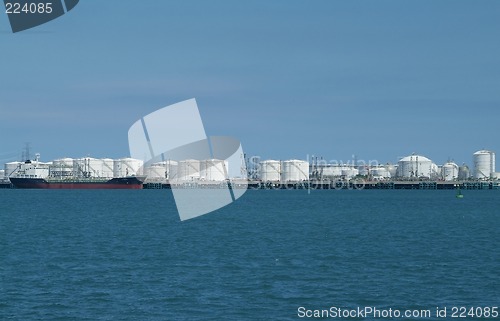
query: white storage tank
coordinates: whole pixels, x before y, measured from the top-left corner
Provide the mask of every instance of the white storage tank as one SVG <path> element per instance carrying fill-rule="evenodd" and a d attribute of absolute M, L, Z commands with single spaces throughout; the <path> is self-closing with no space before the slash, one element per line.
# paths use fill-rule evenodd
<path fill-rule="evenodd" d="M 115 177 L 114 176 L 114 160 L 109 158 L 103 158 L 102 160 L 101 158 L 102 164 L 102 177 L 111 178 Z"/>
<path fill-rule="evenodd" d="M 473 156 L 474 162 L 474 178 L 479 179 L 489 179 L 495 171 L 495 153 L 491 151 L 485 150 L 481 150 L 476 152 Z"/>
<path fill-rule="evenodd" d="M 73 161 L 75 161 L 71 158 L 63 158 L 61 159 L 57 159 L 53 161 L 51 166 L 50 167 L 50 174 L 51 176 L 60 177 L 69 177 L 73 176 Z"/>
<path fill-rule="evenodd" d="M 9 162 L 4 165 L 4 169 L 5 173 L 4 174 L 6 178 L 7 178 L 17 175 L 15 174 L 19 171 L 21 164 L 24 164 L 21 162 Z"/>
<path fill-rule="evenodd" d="M 287 182 L 297 182 L 309 180 L 309 164 L 307 161 L 299 160 L 288 160 L 282 162 L 281 170 L 282 172 L 282 181 Z"/>
<path fill-rule="evenodd" d="M 85 157 L 83 158 L 73 159 L 73 171 L 76 177 L 105 177 L 103 171 L 103 160 L 89 157 Z"/>
<path fill-rule="evenodd" d="M 174 180 L 183 181 L 188 181 L 199 180 L 200 178 L 200 160 L 189 159 L 187 160 L 178 161 L 177 176 Z"/>
<path fill-rule="evenodd" d="M 370 169 L 368 166 L 359 166 L 358 169 L 359 175 L 364 176 L 365 176 L 369 175 Z"/>
<path fill-rule="evenodd" d="M 178 161 L 168 160 L 166 161 L 165 162 L 166 174 L 166 178 L 170 180 L 175 180 L 178 175 Z"/>
<path fill-rule="evenodd" d="M 390 171 L 384 166 L 380 166 L 382 167 L 375 167 L 370 169 L 370 172 L 373 177 L 379 179 L 384 179 L 391 178 L 391 176 Z"/>
<path fill-rule="evenodd" d="M 464 164 L 463 165 L 459 167 L 458 174 L 458 179 L 461 180 L 468 180 L 470 177 L 470 170 L 468 166 Z"/>
<path fill-rule="evenodd" d="M 442 177 L 442 167 L 444 166 L 437 165 L 437 173 L 439 178 L 441 179 Z"/>
<path fill-rule="evenodd" d="M 390 175 L 390 177 L 396 177 L 397 175 L 397 165 L 394 165 L 389 163 L 383 166 L 385 166 L 385 167 L 388 171 Z"/>
<path fill-rule="evenodd" d="M 117 159 L 113 161 L 113 176 L 116 177 L 138 176 L 143 174 L 142 168 L 144 163 L 142 160 L 135 159 L 131 158 L 120 158 L 122 159 Z"/>
<path fill-rule="evenodd" d="M 428 178 L 435 178 L 438 174 L 439 170 L 437 165 L 431 162 L 431 160 L 424 156 L 418 155 L 411 155 L 401 159 L 398 163 L 397 176 L 403 178 L 419 178 L 423 177 Z"/>
<path fill-rule="evenodd" d="M 431 164 L 430 177 L 432 179 L 438 179 L 441 174 L 441 170 L 438 165 L 437 165 L 433 163 Z"/>
<path fill-rule="evenodd" d="M 343 166 L 341 172 L 342 172 L 342 176 L 346 179 L 351 179 L 359 174 L 359 170 L 356 168 L 349 166 Z"/>
<path fill-rule="evenodd" d="M 458 179 L 459 169 L 458 165 L 452 162 L 448 162 L 442 166 L 441 172 L 441 176 L 443 180 L 448 181 L 452 181 Z"/>
<path fill-rule="evenodd" d="M 215 159 L 205 160 L 201 161 L 200 170 L 200 179 L 208 181 L 225 181 L 228 177 L 228 163 L 223 160 Z"/>
<path fill-rule="evenodd" d="M 325 165 L 327 166 L 322 166 L 318 169 L 320 176 L 324 179 L 331 179 L 336 178 L 342 176 L 342 167 L 335 165 Z"/>
<path fill-rule="evenodd" d="M 280 181 L 281 175 L 281 162 L 276 160 L 266 160 L 259 163 L 260 167 L 260 177 L 262 181 Z"/>
<path fill-rule="evenodd" d="M 150 179 L 156 179 L 154 180 L 163 179 L 175 180 L 177 176 L 177 172 L 178 162 L 171 160 L 166 161 L 158 162 L 145 167 L 144 172 L 146 176 Z"/>
<path fill-rule="evenodd" d="M 157 180 L 166 179 L 166 162 L 157 162 L 159 163 L 154 163 L 149 166 L 145 168 L 145 174 L 149 181 L 150 180 Z"/>

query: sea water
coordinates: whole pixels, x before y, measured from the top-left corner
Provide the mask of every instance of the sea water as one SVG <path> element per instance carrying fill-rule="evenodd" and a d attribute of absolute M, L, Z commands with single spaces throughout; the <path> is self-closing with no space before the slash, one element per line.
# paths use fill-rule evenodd
<path fill-rule="evenodd" d="M 465 199 L 456 199 L 454 191 L 393 191 L 369 190 L 355 191 L 251 190 L 236 202 L 220 210 L 189 221 L 180 222 L 171 192 L 167 190 L 93 191 L 81 190 L 0 190 L 0 320 L 293 320 L 315 311 L 375 307 L 379 309 L 430 310 L 433 316 L 420 319 L 438 320 L 435 310 L 446 308 L 449 319 L 452 307 L 500 307 L 500 191 L 464 191 Z M 356 319 L 374 319 L 368 315 Z"/>

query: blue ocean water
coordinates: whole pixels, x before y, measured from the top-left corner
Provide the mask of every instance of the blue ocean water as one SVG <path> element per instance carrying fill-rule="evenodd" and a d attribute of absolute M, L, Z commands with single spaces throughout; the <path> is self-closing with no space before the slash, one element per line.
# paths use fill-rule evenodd
<path fill-rule="evenodd" d="M 0 190 L 0 320 L 298 320 L 298 308 L 325 309 L 332 307 L 354 308 L 367 306 L 403 309 L 431 309 L 456 306 L 500 306 L 500 191 L 464 191 L 465 199 L 456 199 L 453 191 L 311 191 L 289 190 L 279 191 L 249 191 L 238 201 L 223 209 L 196 219 L 180 222 L 169 190 L 114 191 Z"/>

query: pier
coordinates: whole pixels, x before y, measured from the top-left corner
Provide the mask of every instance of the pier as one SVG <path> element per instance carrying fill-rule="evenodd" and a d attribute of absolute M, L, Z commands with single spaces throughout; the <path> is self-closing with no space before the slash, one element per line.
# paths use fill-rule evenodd
<path fill-rule="evenodd" d="M 500 190 L 500 181 L 370 181 L 355 180 L 351 181 L 314 181 L 292 182 L 272 182 L 252 181 L 244 182 L 240 181 L 236 182 L 230 182 L 229 186 L 233 189 L 274 190 L 453 190 L 459 188 L 463 190 Z M 187 189 L 222 189 L 228 187 L 228 182 L 198 182 L 189 182 L 173 184 L 166 182 L 151 182 L 143 184 L 143 189 L 170 189 L 174 188 Z M 15 188 L 10 182 L 0 182 L 0 189 L 8 189 Z"/>
<path fill-rule="evenodd" d="M 355 180 L 353 181 L 314 181 L 292 182 L 272 182 L 250 181 L 247 183 L 238 182 L 238 183 L 219 182 L 215 183 L 199 182 L 192 182 L 181 184 L 172 185 L 169 183 L 148 183 L 143 185 L 144 189 L 172 189 L 172 187 L 185 189 L 202 188 L 226 188 L 228 183 L 232 189 L 246 188 L 256 190 L 302 190 L 306 189 L 315 190 L 410 190 L 453 190 L 459 188 L 465 190 L 500 190 L 500 181 L 369 181 Z"/>

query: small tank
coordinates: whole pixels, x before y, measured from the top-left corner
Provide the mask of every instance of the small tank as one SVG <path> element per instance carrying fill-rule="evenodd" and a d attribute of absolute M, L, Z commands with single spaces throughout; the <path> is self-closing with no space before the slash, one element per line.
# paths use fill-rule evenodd
<path fill-rule="evenodd" d="M 470 177 L 470 170 L 468 166 L 464 164 L 463 165 L 459 167 L 458 172 L 458 179 L 461 180 L 468 180 Z"/>
<path fill-rule="evenodd" d="M 396 166 L 392 164 L 389 163 L 385 165 L 385 166 L 389 173 L 391 177 L 396 177 L 397 171 L 397 166 Z"/>

